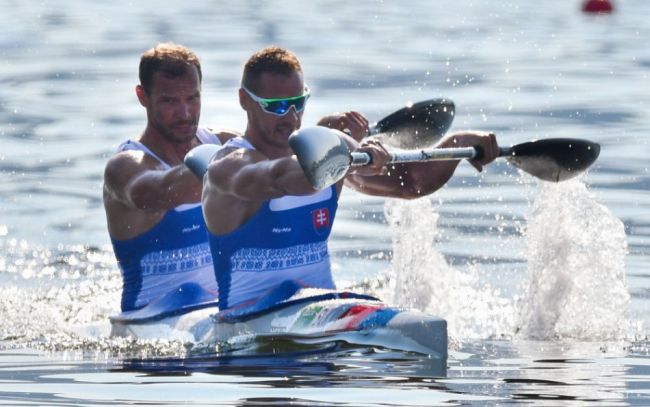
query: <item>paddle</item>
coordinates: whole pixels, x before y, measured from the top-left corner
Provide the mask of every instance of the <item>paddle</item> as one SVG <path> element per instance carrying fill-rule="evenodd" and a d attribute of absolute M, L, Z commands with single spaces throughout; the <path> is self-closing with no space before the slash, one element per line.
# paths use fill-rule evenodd
<path fill-rule="evenodd" d="M 212 158 L 221 147 L 221 145 L 213 144 L 202 144 L 190 150 L 185 156 L 184 161 L 185 165 L 200 179 L 203 180 L 204 174 L 207 172 L 208 166 Z"/>
<path fill-rule="evenodd" d="M 452 100 L 445 99 L 429 99 L 414 104 L 410 104 L 388 115 L 370 127 L 370 133 L 385 143 L 392 146 L 407 149 L 428 147 L 432 145 L 445 134 L 452 124 L 455 114 L 455 106 Z"/>
<path fill-rule="evenodd" d="M 601 147 L 596 143 L 580 139 L 556 138 L 528 142 L 500 149 L 499 157 L 504 157 L 512 165 L 540 179 L 553 182 L 563 181 L 576 176 L 589 167 L 598 157 Z M 339 136 L 340 132 L 322 127 L 311 127 L 296 131 L 289 137 L 289 143 L 312 186 L 317 189 L 321 189 L 338 181 L 346 174 L 350 166 L 366 165 L 372 160 L 368 153 L 356 152 L 350 153 L 347 145 Z M 423 162 L 437 160 L 471 159 L 479 156 L 480 151 L 472 146 L 463 148 L 435 148 L 391 153 L 390 163 Z"/>
<path fill-rule="evenodd" d="M 453 121 L 455 113 L 455 106 L 452 100 L 444 99 L 429 99 L 414 104 L 410 104 L 392 113 L 370 126 L 370 134 L 390 145 L 402 148 L 423 148 L 431 145 L 446 133 Z M 191 150 L 185 157 L 185 163 L 198 177 L 203 178 L 210 161 L 220 146 L 212 144 L 204 144 Z"/>

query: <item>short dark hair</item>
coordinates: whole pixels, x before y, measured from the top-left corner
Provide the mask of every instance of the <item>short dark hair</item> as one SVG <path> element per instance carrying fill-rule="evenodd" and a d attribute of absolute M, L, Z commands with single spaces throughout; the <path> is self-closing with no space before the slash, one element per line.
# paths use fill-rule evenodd
<path fill-rule="evenodd" d="M 139 68 L 139 74 L 140 84 L 146 93 L 150 94 L 154 73 L 161 72 L 172 78 L 176 78 L 184 75 L 191 66 L 197 67 L 200 82 L 202 78 L 202 74 L 200 62 L 196 54 L 188 48 L 184 46 L 172 43 L 160 43 L 153 48 L 145 52 L 141 58 Z"/>
<path fill-rule="evenodd" d="M 291 51 L 275 46 L 271 46 L 263 49 L 252 55 L 244 65 L 242 80 L 242 85 L 253 92 L 258 91 L 260 76 L 265 73 L 279 74 L 288 76 L 295 72 L 303 72 L 298 58 Z"/>

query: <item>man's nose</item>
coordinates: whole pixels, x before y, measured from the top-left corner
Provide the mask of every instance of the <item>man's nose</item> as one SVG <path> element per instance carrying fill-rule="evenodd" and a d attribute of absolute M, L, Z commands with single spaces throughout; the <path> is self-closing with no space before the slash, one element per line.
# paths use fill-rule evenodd
<path fill-rule="evenodd" d="M 285 115 L 285 118 L 289 120 L 293 123 L 299 123 L 300 121 L 300 114 L 296 109 L 293 105 L 289 107 L 289 109 Z"/>
<path fill-rule="evenodd" d="M 189 103 L 180 103 L 178 110 L 178 113 L 181 118 L 187 118 L 191 116 L 191 107 Z"/>

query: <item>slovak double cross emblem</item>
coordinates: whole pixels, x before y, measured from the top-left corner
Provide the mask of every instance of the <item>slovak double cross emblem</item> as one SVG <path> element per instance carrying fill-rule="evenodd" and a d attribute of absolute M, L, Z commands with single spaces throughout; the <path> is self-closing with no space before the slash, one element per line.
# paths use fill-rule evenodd
<path fill-rule="evenodd" d="M 330 216 L 328 208 L 324 207 L 326 208 L 321 208 L 317 209 L 312 212 L 313 218 L 313 223 L 314 229 L 318 232 L 323 229 L 327 229 L 330 225 Z"/>

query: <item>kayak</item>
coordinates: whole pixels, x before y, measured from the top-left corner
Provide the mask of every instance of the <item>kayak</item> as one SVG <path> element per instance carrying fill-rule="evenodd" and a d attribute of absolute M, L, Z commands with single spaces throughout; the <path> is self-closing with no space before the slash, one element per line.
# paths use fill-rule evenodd
<path fill-rule="evenodd" d="M 220 311 L 216 299 L 197 284 L 186 283 L 169 294 L 141 309 L 130 311 L 111 317 L 111 336 L 141 339 L 166 339 L 205 344 L 231 344 L 247 340 L 288 336 L 295 340 L 302 340 L 308 343 L 325 342 L 329 340 L 342 340 L 354 345 L 375 346 L 396 350 L 421 353 L 439 359 L 447 359 L 447 325 L 445 320 L 419 311 L 390 306 L 371 296 L 357 293 L 310 289 L 297 291 L 288 298 L 278 301 L 272 294 L 258 302 Z"/>

